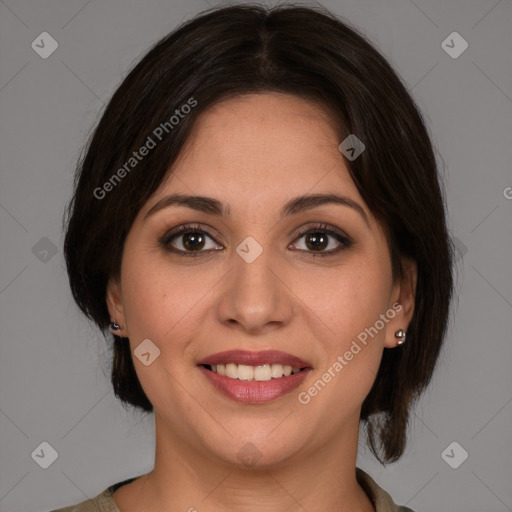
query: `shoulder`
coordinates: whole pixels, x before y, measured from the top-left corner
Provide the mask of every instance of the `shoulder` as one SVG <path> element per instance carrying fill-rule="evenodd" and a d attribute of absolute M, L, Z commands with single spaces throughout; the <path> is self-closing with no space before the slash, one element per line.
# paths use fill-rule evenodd
<path fill-rule="evenodd" d="M 106 489 L 96 496 L 76 504 L 50 511 L 51 512 L 104 512 L 108 511 L 117 512 L 115 508 L 105 508 L 104 506 L 106 499 L 108 502 L 109 496 L 113 503 L 112 495 L 109 491 L 109 489 Z"/>
<path fill-rule="evenodd" d="M 358 482 L 368 495 L 373 503 L 376 512 L 414 512 L 413 510 L 407 507 L 398 505 L 394 502 L 390 495 L 373 480 L 373 478 L 361 469 L 356 467 L 356 477 Z"/>
<path fill-rule="evenodd" d="M 118 507 L 113 497 L 113 493 L 121 486 L 130 483 L 138 477 L 133 477 L 116 483 L 108 487 L 96 496 L 76 504 L 50 511 L 51 512 L 121 512 Z"/>
<path fill-rule="evenodd" d="M 94 497 L 83 501 L 79 503 L 50 511 L 51 512 L 120 512 L 113 497 L 113 493 L 119 484 L 114 484 L 116 485 L 110 486 Z"/>

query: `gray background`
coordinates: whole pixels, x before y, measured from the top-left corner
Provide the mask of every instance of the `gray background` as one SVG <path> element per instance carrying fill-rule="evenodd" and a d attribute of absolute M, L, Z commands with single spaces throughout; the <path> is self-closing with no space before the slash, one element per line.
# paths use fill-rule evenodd
<path fill-rule="evenodd" d="M 1 325 L 0 394 L 0 512 L 45 511 L 91 498 L 114 482 L 147 472 L 154 466 L 153 417 L 125 411 L 113 395 L 108 375 L 111 355 L 101 334 L 81 316 L 72 302 L 63 261 L 61 219 L 64 206 L 70 197 L 75 163 L 88 131 L 124 75 L 149 46 L 181 22 L 209 6 L 205 1 L 4 0 L 0 2 L 0 305 Z M 346 18 L 362 30 L 388 58 L 406 82 L 429 124 L 445 181 L 450 229 L 459 248 L 459 302 L 454 304 L 452 326 L 433 382 L 413 413 L 408 450 L 399 462 L 383 469 L 361 444 L 358 465 L 369 472 L 397 501 L 421 512 L 494 512 L 512 510 L 512 428 L 512 373 L 509 369 L 512 358 L 511 214 L 512 210 L 512 2 L 508 0 L 340 0 L 321 3 Z M 30 45 L 45 30 L 59 43 L 55 53 L 43 60 Z M 46 470 L 31 455 L 44 440 L 58 452 L 58 459 Z M 458 58 L 452 58 L 441 45 L 456 30 L 470 45 Z M 470 456 L 455 470 L 444 461 L 459 463 L 464 449 Z M 455 440 L 456 448 L 441 454 Z"/>

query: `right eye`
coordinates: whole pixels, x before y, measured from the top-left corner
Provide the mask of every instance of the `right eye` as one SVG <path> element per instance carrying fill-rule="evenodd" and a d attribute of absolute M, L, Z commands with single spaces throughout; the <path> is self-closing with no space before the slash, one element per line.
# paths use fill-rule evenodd
<path fill-rule="evenodd" d="M 209 252 L 213 250 L 219 250 L 222 246 L 217 245 L 212 235 L 207 231 L 195 225 L 184 225 L 167 233 L 160 239 L 160 245 L 167 250 L 181 256 L 189 256 L 196 257 L 201 255 L 201 253 Z M 205 247 L 207 237 L 214 242 L 213 247 Z M 179 239 L 178 247 L 173 243 Z"/>

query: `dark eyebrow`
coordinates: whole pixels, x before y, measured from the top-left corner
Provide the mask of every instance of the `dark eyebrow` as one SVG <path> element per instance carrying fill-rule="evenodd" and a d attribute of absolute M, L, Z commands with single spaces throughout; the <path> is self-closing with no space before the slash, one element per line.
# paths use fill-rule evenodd
<path fill-rule="evenodd" d="M 185 206 L 191 209 L 224 218 L 228 218 L 230 214 L 230 210 L 229 206 L 224 207 L 220 201 L 214 198 L 203 196 L 196 196 L 180 194 L 172 194 L 163 198 L 154 205 L 144 216 L 144 220 L 158 211 L 173 205 Z M 369 222 L 365 211 L 358 203 L 347 197 L 334 194 L 315 194 L 311 195 L 305 195 L 296 197 L 286 203 L 281 210 L 280 215 L 280 220 L 287 216 L 297 214 L 325 204 L 338 204 L 349 207 L 358 212 L 369 228 Z"/>

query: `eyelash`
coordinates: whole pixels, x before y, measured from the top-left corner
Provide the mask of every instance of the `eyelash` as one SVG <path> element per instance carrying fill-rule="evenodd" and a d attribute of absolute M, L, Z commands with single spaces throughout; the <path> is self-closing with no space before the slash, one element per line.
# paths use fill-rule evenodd
<path fill-rule="evenodd" d="M 206 235 L 217 243 L 213 235 L 197 225 L 187 224 L 165 234 L 159 240 L 159 244 L 162 248 L 179 256 L 188 257 L 201 257 L 205 253 L 216 250 L 183 251 L 170 246 L 170 242 L 181 235 L 192 233 L 197 233 Z M 307 234 L 320 232 L 335 237 L 341 245 L 336 249 L 325 252 L 320 252 L 299 250 L 308 253 L 313 257 L 322 257 L 333 256 L 352 245 L 352 241 L 349 237 L 325 224 L 318 224 L 307 228 L 298 233 L 296 240 L 298 240 Z"/>

